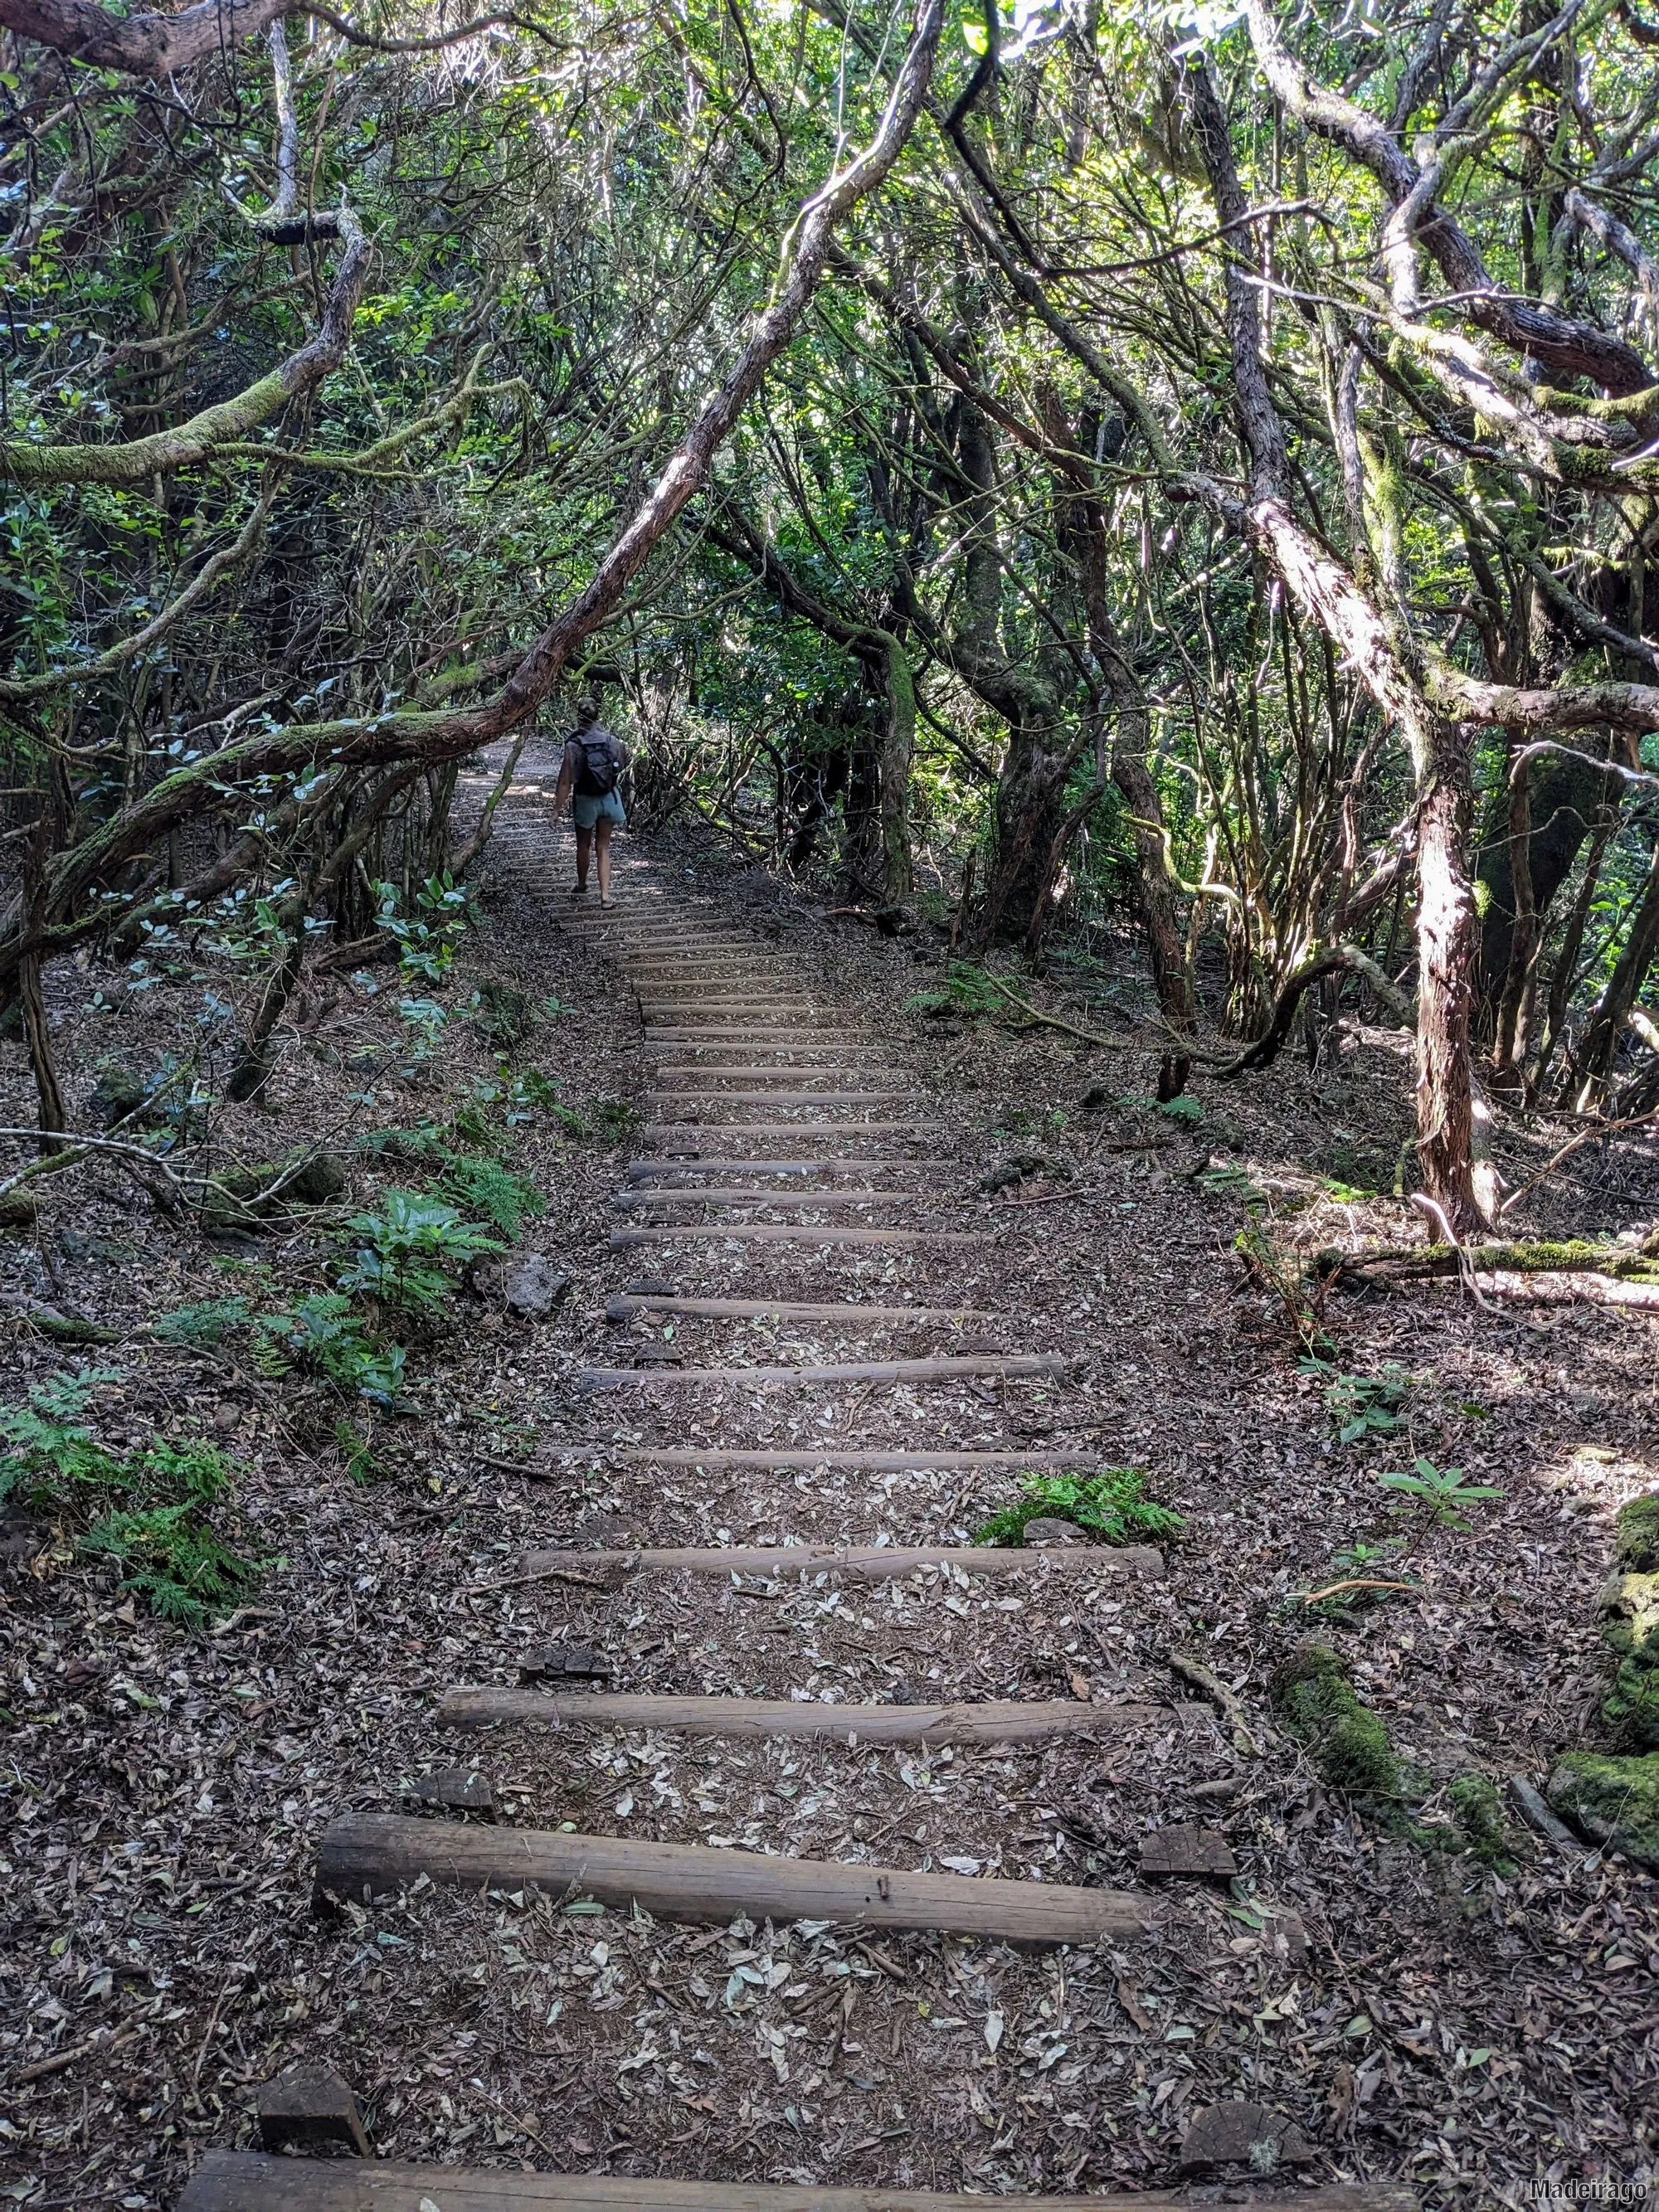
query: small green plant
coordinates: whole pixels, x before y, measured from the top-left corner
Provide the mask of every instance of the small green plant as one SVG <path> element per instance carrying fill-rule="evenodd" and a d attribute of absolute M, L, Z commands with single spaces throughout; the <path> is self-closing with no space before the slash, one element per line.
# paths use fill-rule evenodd
<path fill-rule="evenodd" d="M 156 1443 L 140 1453 L 117 1454 L 103 1444 L 83 1417 L 99 1385 L 118 1378 L 113 1370 L 85 1368 L 32 1386 L 26 1403 L 0 1409 L 0 1499 L 15 1498 L 28 1510 L 80 1524 L 76 1547 L 83 1555 L 108 1558 L 123 1568 L 122 1588 L 143 1598 L 152 1613 L 184 1626 L 198 1627 L 256 1584 L 262 1569 L 238 1554 L 214 1527 L 210 1516 L 228 1504 L 234 1474 L 223 1455 L 202 1439 Z"/>
<path fill-rule="evenodd" d="M 1334 1348 L 1322 1324 L 1323 1286 L 1310 1278 L 1294 1255 L 1281 1255 L 1260 1220 L 1251 1219 L 1235 1238 L 1235 1248 L 1249 1281 L 1271 1291 L 1279 1303 L 1286 1322 L 1302 1346 L 1305 1356 L 1325 1364 Z"/>
<path fill-rule="evenodd" d="M 1260 1203 L 1265 1194 L 1249 1170 L 1232 1164 L 1207 1166 L 1195 1178 L 1200 1188 L 1211 1195 L 1237 1197 L 1249 1203 Z"/>
<path fill-rule="evenodd" d="M 1505 1492 L 1495 1486 L 1472 1483 L 1461 1468 L 1437 1468 L 1428 1458 L 1418 1456 L 1410 1473 L 1384 1472 L 1376 1476 L 1382 1486 L 1404 1498 L 1427 1505 L 1437 1524 L 1464 1530 L 1470 1525 L 1463 1516 L 1463 1508 L 1503 1498 Z"/>
<path fill-rule="evenodd" d="M 453 963 L 456 939 L 478 920 L 469 893 L 445 872 L 428 878 L 416 896 L 416 913 L 408 916 L 399 914 L 397 888 L 387 881 L 375 884 L 379 926 L 398 944 L 400 969 L 405 979 L 436 987 L 445 981 Z"/>
<path fill-rule="evenodd" d="M 993 1018 L 1006 1006 L 1006 1000 L 995 984 L 977 964 L 957 960 L 948 960 L 939 987 L 915 994 L 904 1002 L 904 1010 L 935 1016 L 959 1015 L 975 1019 Z"/>
<path fill-rule="evenodd" d="M 1337 1424 L 1340 1442 L 1349 1444 L 1369 1436 L 1390 1436 L 1402 1425 L 1400 1411 L 1410 1392 L 1412 1376 L 1395 1362 L 1386 1363 L 1378 1376 L 1370 1377 L 1339 1373 L 1329 1360 L 1309 1356 L 1299 1362 L 1299 1371 L 1323 1381 L 1325 1404 Z"/>
<path fill-rule="evenodd" d="M 520 1241 L 526 1218 L 538 1218 L 546 1212 L 545 1200 L 534 1184 L 508 1170 L 495 1159 L 487 1157 L 448 1155 L 440 1178 L 440 1188 L 466 1212 L 479 1217 L 511 1243 Z"/>
<path fill-rule="evenodd" d="M 335 1425 L 335 1437 L 343 1456 L 348 1477 L 361 1486 L 386 1478 L 387 1472 L 374 1457 L 370 1439 L 361 1433 L 350 1421 L 343 1417 Z"/>
<path fill-rule="evenodd" d="M 98 1388 L 121 1378 L 121 1370 L 83 1367 L 72 1375 L 59 1374 L 29 1387 L 27 1402 L 0 1410 L 0 1504 L 15 1498 L 29 1510 L 49 1504 L 63 1492 L 77 1484 L 112 1486 L 121 1479 L 121 1463 L 97 1440 L 94 1431 L 81 1419 Z"/>
<path fill-rule="evenodd" d="M 1091 1476 L 1028 1473 L 1020 1477 L 1021 1498 L 1017 1503 L 988 1518 L 975 1533 L 974 1542 L 985 1545 L 1022 1544 L 1027 1523 L 1040 1517 L 1066 1518 L 1110 1545 L 1174 1535 L 1185 1525 L 1182 1515 L 1144 1498 L 1145 1474 L 1138 1469 L 1117 1468 Z"/>
<path fill-rule="evenodd" d="M 610 1095 L 600 1095 L 591 1102 L 590 1115 L 598 1135 L 607 1143 L 617 1143 L 626 1138 L 638 1124 L 640 1116 L 631 1102 Z"/>
<path fill-rule="evenodd" d="M 348 1294 L 371 1297 L 385 1309 L 429 1317 L 453 1294 L 455 1273 L 473 1259 L 503 1250 L 502 1243 L 477 1224 L 465 1220 L 457 1207 L 424 1194 L 392 1187 L 382 1194 L 380 1211 L 351 1216 L 345 1227 L 358 1242 L 354 1258 L 337 1277 L 337 1289 Z"/>
<path fill-rule="evenodd" d="M 549 994 L 539 1001 L 538 1011 L 544 1018 L 550 1020 L 575 1014 L 578 1010 L 573 1006 L 563 1001 L 555 994 Z"/>
<path fill-rule="evenodd" d="M 252 1310 L 244 1298 L 234 1297 L 201 1300 L 182 1305 L 159 1316 L 151 1325 L 152 1334 L 164 1342 L 207 1348 L 218 1345 L 229 1334 L 246 1325 Z"/>
<path fill-rule="evenodd" d="M 1188 1125 L 1194 1124 L 1203 1118 L 1204 1111 L 1202 1102 L 1190 1094 L 1183 1093 L 1166 1101 L 1156 1102 L 1156 1110 L 1169 1120 Z"/>
<path fill-rule="evenodd" d="M 263 1317 L 256 1326 L 258 1364 L 265 1373 L 278 1376 L 299 1366 L 374 1404 L 391 1407 L 403 1389 L 406 1356 L 402 1346 L 378 1344 L 368 1337 L 349 1297 L 337 1292 L 314 1294 L 302 1299 L 289 1312 Z"/>
<path fill-rule="evenodd" d="M 399 1014 L 409 1034 L 405 1064 L 411 1072 L 419 1073 L 429 1066 L 436 1054 L 449 1019 L 446 1008 L 428 997 L 405 997 L 399 1000 Z"/>

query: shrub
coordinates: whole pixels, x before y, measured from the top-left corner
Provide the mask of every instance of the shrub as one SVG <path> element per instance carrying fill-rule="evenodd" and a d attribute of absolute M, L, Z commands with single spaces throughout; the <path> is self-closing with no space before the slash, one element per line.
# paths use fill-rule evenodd
<path fill-rule="evenodd" d="M 32 1386 L 27 1404 L 0 1409 L 0 1499 L 16 1495 L 30 1510 L 81 1524 L 76 1544 L 81 1554 L 108 1558 L 123 1569 L 121 1588 L 143 1598 L 152 1613 L 183 1626 L 198 1628 L 257 1584 L 262 1569 L 237 1553 L 213 1525 L 212 1514 L 228 1506 L 233 1481 L 232 1468 L 215 1447 L 200 1439 L 155 1443 L 141 1453 L 118 1455 L 101 1443 L 82 1417 L 100 1382 L 116 1379 L 109 1370 L 86 1369 Z"/>
<path fill-rule="evenodd" d="M 1020 1477 L 1021 1499 L 986 1521 L 974 1534 L 978 1544 L 1020 1544 L 1029 1522 L 1042 1517 L 1064 1517 L 1109 1544 L 1123 1544 L 1141 1538 L 1174 1535 L 1185 1525 L 1181 1514 L 1143 1498 L 1145 1475 L 1138 1470 L 1121 1468 L 1091 1476 L 1027 1474 Z"/>
<path fill-rule="evenodd" d="M 457 1208 L 430 1195 L 395 1188 L 383 1193 L 380 1212 L 356 1214 L 345 1226 L 360 1241 L 353 1261 L 339 1274 L 338 1287 L 343 1292 L 370 1297 L 385 1308 L 419 1316 L 434 1315 L 454 1292 L 454 1273 L 473 1258 L 500 1252 L 505 1247 L 477 1224 L 465 1221 Z"/>
<path fill-rule="evenodd" d="M 260 1364 L 266 1372 L 281 1376 L 297 1364 L 372 1402 L 391 1407 L 403 1387 L 406 1356 L 402 1346 L 381 1344 L 366 1335 L 349 1298 L 340 1293 L 319 1293 L 303 1298 L 289 1312 L 263 1317 L 256 1326 L 261 1340 Z"/>
<path fill-rule="evenodd" d="M 251 1311 L 245 1299 L 235 1297 L 211 1298 L 185 1304 L 159 1316 L 152 1325 L 152 1334 L 165 1342 L 204 1347 L 216 1346 L 232 1332 L 246 1325 Z"/>
<path fill-rule="evenodd" d="M 441 1188 L 469 1212 L 480 1217 L 510 1242 L 516 1243 L 522 1235 L 526 1218 L 542 1216 L 546 1211 L 545 1200 L 533 1183 L 511 1172 L 492 1158 L 451 1156 L 447 1160 L 440 1180 Z"/>

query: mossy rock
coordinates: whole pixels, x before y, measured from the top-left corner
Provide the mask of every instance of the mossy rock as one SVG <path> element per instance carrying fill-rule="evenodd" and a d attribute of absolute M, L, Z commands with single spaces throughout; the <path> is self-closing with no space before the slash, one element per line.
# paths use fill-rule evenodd
<path fill-rule="evenodd" d="M 1621 1509 L 1615 1523 L 1616 1557 L 1620 1566 L 1631 1572 L 1649 1575 L 1659 1574 L 1659 1493 L 1651 1493 L 1632 1499 Z"/>
<path fill-rule="evenodd" d="M 327 1152 L 309 1152 L 274 1196 L 259 1198 L 294 1161 L 295 1154 L 281 1162 L 267 1162 L 228 1169 L 213 1178 L 210 1188 L 203 1194 L 200 1212 L 204 1224 L 210 1228 L 246 1228 L 252 1220 L 278 1218 L 295 1210 L 330 1204 L 346 1190 L 346 1172 L 337 1158 Z"/>
<path fill-rule="evenodd" d="M 1659 1664 L 1633 1657 L 1624 1660 L 1616 1672 L 1611 1689 L 1602 1705 L 1602 1717 L 1622 1741 L 1638 1750 L 1659 1753 Z"/>
<path fill-rule="evenodd" d="M 1599 1601 L 1601 1641 L 1621 1659 L 1632 1657 L 1651 1665 L 1659 1665 L 1659 1572 L 1626 1572 L 1613 1575 L 1602 1588 Z"/>
<path fill-rule="evenodd" d="M 1502 1872 L 1513 1869 L 1514 1844 L 1500 1792 L 1488 1776 L 1476 1771 L 1456 1778 L 1448 1787 L 1447 1796 L 1455 1823 L 1456 1846 Z"/>
<path fill-rule="evenodd" d="M 525 991 L 503 979 L 486 976 L 477 986 L 477 1004 L 473 1017 L 475 1025 L 496 1048 L 510 1053 L 525 1044 L 536 1028 L 536 1016 L 532 1000 Z"/>
<path fill-rule="evenodd" d="M 38 1211 L 35 1195 L 26 1188 L 21 1188 L 0 1194 L 0 1232 L 31 1228 L 36 1221 Z"/>
<path fill-rule="evenodd" d="M 137 1114 L 151 1095 L 151 1084 L 131 1067 L 116 1061 L 103 1062 L 88 1103 L 92 1114 L 103 1127 L 110 1127 Z"/>
<path fill-rule="evenodd" d="M 1342 1659 L 1327 1646 L 1310 1641 L 1297 1647 L 1277 1670 L 1273 1685 L 1273 1704 L 1286 1729 L 1307 1747 L 1326 1783 L 1346 1794 L 1386 1801 L 1399 1800 L 1406 1787 L 1407 1771 L 1393 1747 L 1383 1720 L 1356 1695 Z"/>
<path fill-rule="evenodd" d="M 1575 1751 L 1562 1757 L 1550 1778 L 1546 1793 L 1552 1807 L 1581 1833 L 1602 1846 L 1617 1850 L 1640 1865 L 1659 1873 L 1659 1753 L 1623 1757 Z"/>

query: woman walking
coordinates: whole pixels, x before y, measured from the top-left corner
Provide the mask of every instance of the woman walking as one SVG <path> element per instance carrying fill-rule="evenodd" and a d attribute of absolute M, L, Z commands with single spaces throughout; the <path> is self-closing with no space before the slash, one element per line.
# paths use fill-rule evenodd
<path fill-rule="evenodd" d="M 575 829 L 577 879 L 573 896 L 586 894 L 590 854 L 597 843 L 599 901 L 601 907 L 611 907 L 611 845 L 614 828 L 624 825 L 626 818 L 618 786 L 629 757 L 619 739 L 599 723 L 597 700 L 589 695 L 579 702 L 577 727 L 566 742 L 555 799 L 556 814 L 570 797 Z"/>

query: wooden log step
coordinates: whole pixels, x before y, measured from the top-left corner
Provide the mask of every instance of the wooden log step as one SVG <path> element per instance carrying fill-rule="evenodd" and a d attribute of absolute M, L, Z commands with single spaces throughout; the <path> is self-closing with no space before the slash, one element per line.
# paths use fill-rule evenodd
<path fill-rule="evenodd" d="M 884 1056 L 886 1047 L 840 1041 L 821 1043 L 789 1042 L 767 1043 L 739 1037 L 731 1041 L 684 1040 L 647 1035 L 641 1048 L 650 1055 L 691 1053 L 698 1055 L 696 1065 L 701 1068 L 706 1057 L 744 1053 L 786 1056 L 789 1060 L 839 1055 Z"/>
<path fill-rule="evenodd" d="M 494 1686 L 453 1689 L 441 1698 L 435 1717 L 438 1726 L 469 1731 L 501 1723 L 678 1732 L 720 1738 L 828 1738 L 855 1745 L 927 1742 L 984 1745 L 1030 1742 L 1099 1729 L 1118 1735 L 1167 1724 L 1173 1717 L 1170 1707 L 1133 1702 L 1097 1706 L 1075 1699 L 922 1705 L 842 1705 L 720 1696 L 662 1696 L 600 1692 L 556 1692 Z"/>
<path fill-rule="evenodd" d="M 771 1449 L 728 1448 L 717 1443 L 699 1447 L 621 1446 L 602 1441 L 583 1444 L 547 1445 L 542 1455 L 563 1460 L 607 1460 L 630 1465 L 702 1467 L 749 1466 L 775 1469 L 830 1468 L 888 1472 L 1019 1469 L 1062 1469 L 1085 1474 L 1103 1473 L 1086 1452 L 977 1450 L 945 1444 L 928 1452 L 901 1452 L 884 1449 L 821 1450 L 793 1447 Z M 977 1547 L 972 1556 L 985 1556 Z"/>
<path fill-rule="evenodd" d="M 861 1326 L 919 1322 L 946 1326 L 989 1322 L 994 1317 L 988 1312 L 973 1309 L 921 1305 L 884 1305 L 870 1304 L 683 1297 L 675 1294 L 625 1293 L 606 1301 L 606 1319 L 616 1322 L 626 1321 L 644 1311 L 712 1319 L 771 1318 L 780 1320 L 806 1320 Z"/>
<path fill-rule="evenodd" d="M 365 1902 L 411 1887 L 423 1875 L 435 1883 L 514 1892 L 532 1884 L 554 1899 L 580 1894 L 617 1911 L 638 1906 L 657 1918 L 723 1925 L 742 1912 L 755 1922 L 815 1920 L 977 1936 L 1032 1947 L 1135 1941 L 1152 1933 L 1158 1906 L 1150 1898 L 1101 1887 L 888 1869 L 828 1861 L 538 1830 L 461 1826 L 398 1814 L 341 1814 L 330 1824 L 319 1847 L 316 1897 Z"/>
<path fill-rule="evenodd" d="M 738 1123 L 724 1121 L 704 1124 L 694 1117 L 683 1117 L 674 1121 L 645 1125 L 638 1133 L 640 1142 L 661 1146 L 667 1150 L 705 1141 L 708 1135 L 798 1140 L 805 1137 L 890 1135 L 937 1138 L 947 1133 L 939 1122 L 866 1121 L 823 1123 Z"/>
<path fill-rule="evenodd" d="M 927 1569 L 952 1567 L 971 1576 L 989 1577 L 1044 1570 L 1124 1578 L 1162 1579 L 1164 1556 L 1155 1547 L 1079 1546 L 1013 1547 L 930 1546 L 711 1547 L 646 1548 L 632 1551 L 535 1550 L 524 1554 L 501 1585 L 482 1583 L 473 1588 L 509 1587 L 529 1577 L 555 1579 L 564 1573 L 591 1576 L 647 1571 L 672 1571 L 713 1577 L 792 1577 L 800 1574 L 839 1574 L 866 1582 L 902 1579 Z M 718 1454 L 697 1463 L 715 1463 Z M 880 1463 L 865 1456 L 858 1464 Z"/>
<path fill-rule="evenodd" d="M 781 1176 L 852 1171 L 879 1171 L 894 1166 L 911 1170 L 921 1163 L 905 1159 L 891 1161 L 869 1158 L 784 1161 L 692 1157 L 671 1163 L 635 1161 L 628 1164 L 623 1172 L 629 1183 L 661 1181 L 689 1174 L 749 1174 Z"/>
<path fill-rule="evenodd" d="M 803 1106 L 877 1103 L 921 1096 L 913 1091 L 887 1088 L 854 1091 L 763 1091 L 751 1085 L 729 1092 L 704 1089 L 651 1091 L 644 1094 L 653 1109 L 662 1104 L 687 1103 L 738 1103 L 747 1105 Z"/>
<path fill-rule="evenodd" d="M 712 1242 L 729 1238 L 748 1241 L 872 1247 L 914 1247 L 969 1244 L 986 1241 L 983 1233 L 841 1227 L 791 1224 L 757 1223 L 745 1218 L 711 1226 L 698 1224 L 641 1227 L 612 1231 L 608 1240 L 609 1249 L 620 1252 L 644 1244 L 683 1242 Z"/>
<path fill-rule="evenodd" d="M 799 1039 L 806 1039 L 813 1048 L 844 1042 L 861 1048 L 868 1042 L 866 1031 L 822 1024 L 793 1024 L 781 1028 L 757 1027 L 747 1024 L 727 1023 L 724 1024 L 693 1024 L 673 1026 L 653 1026 L 646 1037 L 647 1046 L 686 1042 L 775 1042 L 788 1048 Z"/>
<path fill-rule="evenodd" d="M 1071 1363 L 1060 1354 L 964 1355 L 806 1366 L 763 1365 L 706 1369 L 656 1366 L 621 1369 L 589 1368 L 580 1370 L 578 1382 L 585 1389 L 823 1385 L 853 1382 L 888 1384 L 928 1383 L 973 1377 L 1015 1379 L 1064 1375 Z"/>
<path fill-rule="evenodd" d="M 769 1189 L 672 1188 L 642 1190 L 631 1189 L 613 1194 L 610 1204 L 621 1210 L 690 1204 L 747 1206 L 838 1207 L 881 1202 L 895 1203 L 925 1202 L 939 1194 L 897 1188 L 815 1188 L 782 1192 Z"/>
<path fill-rule="evenodd" d="M 422 2203 L 441 2205 L 443 2212 L 986 2212 L 986 2196 L 911 2190 L 669 2180 L 459 2167 L 387 2160 L 311 2160 L 208 2148 L 178 2200 L 178 2212 L 418 2212 Z M 1401 2185 L 1368 2184 L 1251 2192 L 1248 2212 L 1420 2212 L 1418 2196 Z M 1188 2196 L 1159 2191 L 1082 2197 L 1024 2196 L 1008 2201 L 1017 2212 L 1194 2212 Z"/>
<path fill-rule="evenodd" d="M 832 1060 L 829 1065 L 801 1066 L 787 1060 L 769 1065 L 738 1064 L 730 1066 L 697 1061 L 667 1060 L 658 1065 L 651 1071 L 653 1082 L 677 1077 L 687 1077 L 706 1082 L 716 1079 L 722 1083 L 740 1082 L 775 1082 L 782 1077 L 793 1076 L 823 1079 L 843 1076 L 858 1081 L 882 1071 L 844 1066 Z M 874 1096 L 905 1095 L 902 1091 L 886 1091 Z"/>

